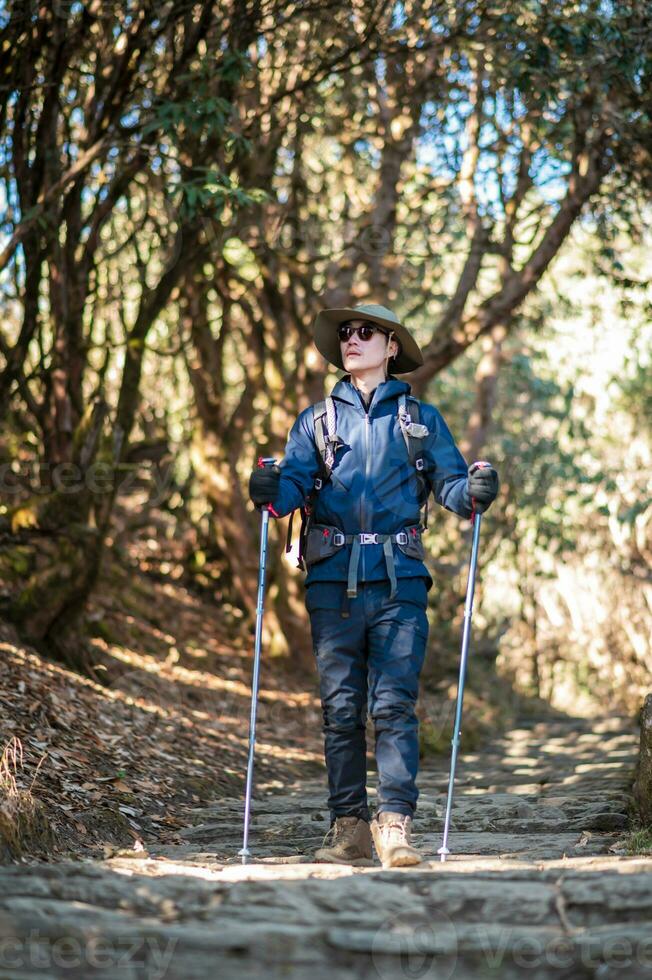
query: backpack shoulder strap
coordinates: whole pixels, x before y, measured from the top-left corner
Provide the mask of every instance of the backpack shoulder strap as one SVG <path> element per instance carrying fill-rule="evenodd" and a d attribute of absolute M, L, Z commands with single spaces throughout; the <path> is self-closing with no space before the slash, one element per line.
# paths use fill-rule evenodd
<path fill-rule="evenodd" d="M 422 439 L 429 434 L 428 428 L 420 422 L 420 401 L 412 396 L 407 397 L 404 391 L 399 397 L 399 423 L 406 445 L 410 462 L 415 467 L 421 496 L 425 501 L 424 527 L 427 528 L 429 487 L 424 472 L 425 463 L 422 450 Z"/>
<path fill-rule="evenodd" d="M 420 472 L 424 465 L 421 450 L 421 439 L 428 434 L 428 428 L 420 423 L 420 404 L 418 400 L 410 396 L 409 403 L 406 395 L 403 391 L 399 397 L 399 423 L 403 437 L 405 441 L 410 461 Z"/>
<path fill-rule="evenodd" d="M 297 566 L 305 570 L 305 564 L 303 558 L 303 547 L 305 538 L 310 521 L 315 497 L 330 477 L 334 462 L 335 454 L 339 441 L 336 431 L 336 417 L 335 402 L 331 395 L 313 406 L 313 421 L 315 441 L 319 456 L 319 472 L 316 478 L 312 489 L 306 499 L 305 505 L 300 508 L 302 521 L 299 539 L 299 552 Z M 293 512 L 290 517 L 286 541 L 286 553 L 291 552 L 291 547 Z"/>
<path fill-rule="evenodd" d="M 339 441 L 336 432 L 336 413 L 334 399 L 329 395 L 327 398 L 315 404 L 313 411 L 314 431 L 315 439 L 321 462 L 321 471 L 315 482 L 315 490 L 320 490 L 330 477 L 334 462 L 335 452 Z"/>
<path fill-rule="evenodd" d="M 326 472 L 326 465 L 327 449 L 326 445 L 327 427 L 327 412 L 326 401 L 322 400 L 313 406 L 313 421 L 315 441 L 319 455 L 322 480 Z"/>

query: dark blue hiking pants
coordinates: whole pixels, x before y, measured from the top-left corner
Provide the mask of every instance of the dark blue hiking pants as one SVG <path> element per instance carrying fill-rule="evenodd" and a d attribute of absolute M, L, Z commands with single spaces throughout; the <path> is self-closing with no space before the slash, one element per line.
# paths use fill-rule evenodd
<path fill-rule="evenodd" d="M 328 806 L 333 820 L 336 816 L 357 815 L 369 820 L 366 786 L 366 729 L 367 709 L 374 724 L 378 775 L 377 812 L 390 811 L 414 815 L 418 794 L 415 782 L 419 762 L 418 721 L 415 712 L 419 678 L 424 659 L 428 632 L 426 579 L 420 578 L 398 579 L 398 591 L 393 600 L 389 600 L 390 580 L 358 584 L 358 596 L 348 599 L 348 618 L 341 615 L 346 593 L 346 582 L 314 582 L 306 587 L 306 607 L 310 615 L 313 645 L 319 675 L 329 792 Z"/>

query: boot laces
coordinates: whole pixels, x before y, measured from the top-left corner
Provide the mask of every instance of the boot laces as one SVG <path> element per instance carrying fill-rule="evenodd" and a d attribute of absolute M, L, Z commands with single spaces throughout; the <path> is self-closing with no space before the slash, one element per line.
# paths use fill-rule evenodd
<path fill-rule="evenodd" d="M 405 844 L 410 845 L 410 841 L 408 827 L 408 821 L 407 820 L 393 820 L 382 823 L 380 828 L 387 833 L 388 843 L 397 844 Z"/>
<path fill-rule="evenodd" d="M 324 837 L 323 846 L 333 843 L 337 840 L 349 834 L 353 833 L 357 825 L 357 818 L 337 818 L 331 826 Z"/>

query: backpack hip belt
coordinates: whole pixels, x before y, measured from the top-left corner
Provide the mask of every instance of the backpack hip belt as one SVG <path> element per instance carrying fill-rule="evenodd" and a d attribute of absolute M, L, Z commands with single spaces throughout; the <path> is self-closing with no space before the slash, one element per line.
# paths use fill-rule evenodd
<path fill-rule="evenodd" d="M 420 560 L 424 559 L 424 552 L 421 536 L 423 528 L 420 524 L 407 525 L 402 531 L 391 533 L 363 532 L 348 535 L 334 525 L 314 524 L 309 530 L 306 545 L 305 563 L 309 567 L 322 560 L 330 557 L 346 545 L 352 545 L 347 572 L 347 594 L 350 599 L 356 597 L 360 551 L 363 546 L 382 544 L 389 579 L 391 584 L 390 599 L 396 595 L 397 582 L 393 549 L 394 541 L 406 556 Z"/>

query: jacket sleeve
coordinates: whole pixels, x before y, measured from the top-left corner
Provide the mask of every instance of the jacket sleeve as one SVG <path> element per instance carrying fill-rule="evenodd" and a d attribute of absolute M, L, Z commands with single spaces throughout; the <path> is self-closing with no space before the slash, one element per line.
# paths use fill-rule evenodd
<path fill-rule="evenodd" d="M 284 517 L 296 508 L 304 504 L 307 495 L 312 489 L 319 470 L 318 452 L 314 438 L 312 422 L 312 406 L 300 414 L 291 428 L 286 445 L 283 459 L 279 463 L 281 478 L 279 491 L 272 504 L 277 517 Z"/>
<path fill-rule="evenodd" d="M 430 482 L 435 499 L 440 505 L 462 517 L 470 518 L 472 514 L 472 506 L 468 490 L 468 464 L 458 448 L 442 415 L 434 406 L 428 406 L 428 411 L 423 420 L 429 429 L 429 434 L 424 441 L 424 463 L 427 476 Z"/>

